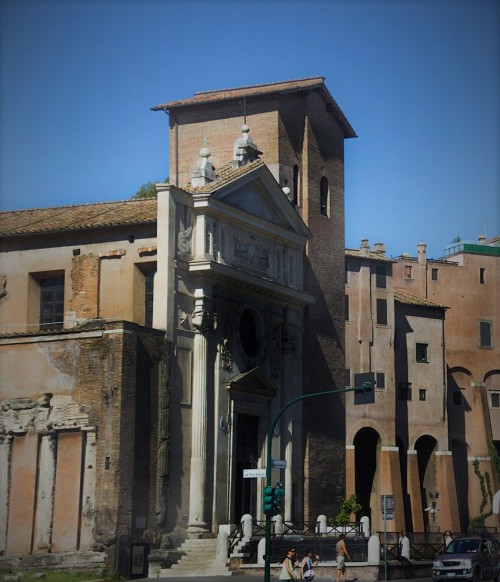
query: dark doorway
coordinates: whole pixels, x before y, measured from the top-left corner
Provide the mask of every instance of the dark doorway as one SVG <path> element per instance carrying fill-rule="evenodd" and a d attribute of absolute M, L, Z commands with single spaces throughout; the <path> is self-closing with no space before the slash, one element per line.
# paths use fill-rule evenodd
<path fill-rule="evenodd" d="M 234 516 L 237 523 L 245 513 L 256 517 L 256 479 L 252 478 L 243 478 L 243 471 L 246 469 L 253 469 L 257 467 L 258 453 L 259 449 L 258 444 L 258 432 L 259 416 L 237 413 L 236 419 L 235 482 L 235 497 Z"/>
<path fill-rule="evenodd" d="M 373 428 L 362 428 L 356 435 L 354 439 L 355 453 L 355 473 L 356 493 L 358 501 L 362 507 L 361 511 L 357 513 L 357 518 L 364 516 L 368 516 L 371 520 L 371 496 L 376 469 L 377 461 L 377 448 L 379 441 L 379 435 Z"/>

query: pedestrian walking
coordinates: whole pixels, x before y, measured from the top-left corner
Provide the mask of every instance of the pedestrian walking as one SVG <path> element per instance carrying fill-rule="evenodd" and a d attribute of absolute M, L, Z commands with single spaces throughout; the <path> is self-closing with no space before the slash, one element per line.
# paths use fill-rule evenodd
<path fill-rule="evenodd" d="M 452 540 L 453 539 L 450 531 L 448 529 L 444 534 L 444 545 L 443 550 L 446 549 L 446 548 Z"/>
<path fill-rule="evenodd" d="M 399 560 L 402 566 L 405 575 L 407 579 L 412 578 L 411 567 L 411 550 L 410 541 L 404 530 L 403 530 L 400 535 L 398 543 L 399 553 Z"/>
<path fill-rule="evenodd" d="M 282 564 L 282 568 L 279 576 L 279 580 L 295 580 L 297 579 L 294 573 L 294 569 L 296 561 L 296 556 L 294 548 L 288 550 L 285 556 L 281 562 Z"/>
<path fill-rule="evenodd" d="M 339 539 L 336 544 L 336 548 L 337 558 L 336 557 L 337 565 L 337 574 L 336 578 L 337 582 L 341 582 L 341 578 L 343 575 L 343 582 L 347 582 L 346 575 L 346 569 L 345 562 L 346 558 L 350 560 L 350 558 L 345 541 L 345 537 L 344 534 L 341 534 Z"/>
<path fill-rule="evenodd" d="M 316 555 L 314 560 L 312 556 L 313 554 L 312 550 L 307 550 L 307 551 L 302 561 L 301 568 L 301 580 L 305 582 L 312 582 L 314 578 L 315 574 L 313 570 L 313 566 L 317 565 L 319 561 L 319 555 Z"/>

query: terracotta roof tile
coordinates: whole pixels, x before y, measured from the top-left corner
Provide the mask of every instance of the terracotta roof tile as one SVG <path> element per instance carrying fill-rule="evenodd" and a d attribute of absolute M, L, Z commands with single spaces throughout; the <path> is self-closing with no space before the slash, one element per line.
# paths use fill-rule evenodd
<path fill-rule="evenodd" d="M 414 293 L 402 288 L 394 288 L 394 299 L 398 302 L 404 304 L 420 306 L 443 309 L 447 309 L 447 307 L 443 305 L 437 303 L 425 298 L 419 296 Z"/>
<path fill-rule="evenodd" d="M 235 99 L 252 96 L 258 96 L 289 91 L 299 91 L 305 89 L 312 89 L 323 86 L 324 81 L 324 77 L 311 77 L 299 79 L 272 83 L 209 91 L 197 92 L 190 98 L 174 101 L 155 106 L 152 110 L 172 109 L 178 107 Z"/>
<path fill-rule="evenodd" d="M 215 191 L 246 174 L 266 164 L 261 160 L 255 160 L 255 161 L 243 166 L 236 168 L 233 167 L 231 163 L 226 164 L 215 170 L 216 178 L 213 182 L 211 182 L 204 186 L 197 187 L 193 187 L 189 185 L 184 188 L 186 191 L 194 193 L 211 193 Z"/>
<path fill-rule="evenodd" d="M 74 231 L 130 224 L 142 224 L 155 223 L 157 214 L 157 199 L 147 199 L 54 207 L 4 212 L 0 213 L 0 236 L 16 236 L 30 234 L 39 234 L 49 232 Z"/>
<path fill-rule="evenodd" d="M 368 255 L 362 254 L 359 249 L 345 249 L 345 256 L 354 258 L 374 260 L 393 263 L 396 262 L 395 260 L 387 257 L 383 254 L 379 252 L 368 251 Z"/>
<path fill-rule="evenodd" d="M 190 98 L 168 102 L 152 107 L 152 111 L 165 110 L 169 110 L 181 107 L 193 106 L 239 99 L 275 94 L 300 92 L 305 90 L 310 91 L 318 89 L 327 103 L 332 109 L 344 132 L 346 138 L 356 137 L 356 133 L 324 84 L 324 77 L 319 76 L 258 85 L 202 92 L 197 92 Z"/>

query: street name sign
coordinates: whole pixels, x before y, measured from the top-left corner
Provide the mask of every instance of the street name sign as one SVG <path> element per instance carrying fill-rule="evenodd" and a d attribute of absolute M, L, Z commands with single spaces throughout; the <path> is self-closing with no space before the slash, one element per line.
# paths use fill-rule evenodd
<path fill-rule="evenodd" d="M 264 468 L 259 468 L 257 469 L 244 469 L 243 472 L 243 477 L 246 478 L 257 478 L 266 477 L 266 469 Z"/>

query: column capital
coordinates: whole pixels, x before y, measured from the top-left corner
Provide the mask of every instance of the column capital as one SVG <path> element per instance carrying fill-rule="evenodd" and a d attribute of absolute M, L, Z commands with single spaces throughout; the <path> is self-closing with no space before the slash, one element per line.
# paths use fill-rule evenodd
<path fill-rule="evenodd" d="M 216 329 L 217 325 L 217 314 L 213 310 L 213 299 L 201 289 L 195 289 L 195 307 L 192 316 L 192 324 L 195 332 L 197 333 L 206 334 Z"/>

